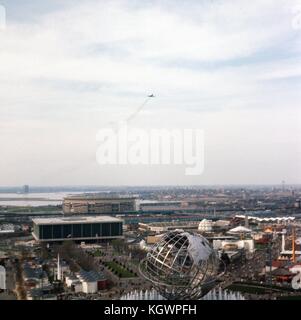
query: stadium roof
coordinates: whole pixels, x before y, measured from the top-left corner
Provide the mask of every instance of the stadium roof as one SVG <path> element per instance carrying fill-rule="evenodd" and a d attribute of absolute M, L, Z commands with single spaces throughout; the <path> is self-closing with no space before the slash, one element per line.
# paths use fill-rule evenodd
<path fill-rule="evenodd" d="M 247 216 L 248 220 L 253 220 L 261 222 L 275 222 L 284 221 L 295 220 L 295 217 L 290 216 L 280 217 L 257 217 L 251 216 L 239 215 L 234 216 L 237 218 L 245 219 Z"/>

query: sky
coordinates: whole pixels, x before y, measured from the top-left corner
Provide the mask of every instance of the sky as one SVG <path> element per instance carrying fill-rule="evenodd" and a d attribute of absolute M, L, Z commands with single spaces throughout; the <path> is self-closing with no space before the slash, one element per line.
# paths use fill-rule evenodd
<path fill-rule="evenodd" d="M 0 0 L 0 9 L 6 13 L 6 24 L 0 30 L 0 186 L 24 185 L 153 185 L 242 184 L 280 184 L 284 180 L 288 184 L 301 184 L 301 0 L 256 0 L 250 1 L 230 0 L 146 1 L 46 0 Z M 152 165 L 148 164 L 100 165 L 97 161 L 97 133 L 109 123 L 116 123 L 128 117 L 143 106 L 131 123 L 131 127 L 149 130 L 156 128 L 170 130 L 199 129 L 204 131 L 204 169 L 201 175 L 185 175 L 185 164 Z M 152 93 L 156 95 L 145 103 L 147 96 Z"/>

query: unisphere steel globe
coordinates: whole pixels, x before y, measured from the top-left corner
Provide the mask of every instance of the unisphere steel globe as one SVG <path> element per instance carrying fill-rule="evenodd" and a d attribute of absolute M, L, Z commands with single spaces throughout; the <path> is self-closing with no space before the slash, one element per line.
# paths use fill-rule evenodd
<path fill-rule="evenodd" d="M 154 245 L 145 258 L 140 264 L 140 272 L 146 279 L 150 281 L 159 293 L 168 300 L 180 300 L 199 299 L 214 287 L 215 282 L 219 274 L 220 261 L 216 252 L 210 245 L 207 239 L 198 234 L 194 234 L 180 230 L 176 230 L 165 234 L 158 243 Z"/>

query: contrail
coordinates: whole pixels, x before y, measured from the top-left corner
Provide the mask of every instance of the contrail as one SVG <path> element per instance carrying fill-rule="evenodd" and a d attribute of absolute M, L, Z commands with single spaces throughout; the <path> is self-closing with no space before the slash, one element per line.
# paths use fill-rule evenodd
<path fill-rule="evenodd" d="M 151 97 L 147 97 L 143 103 L 130 115 L 126 118 L 125 122 L 128 123 L 134 119 L 142 110 L 149 100 L 150 98 L 151 100 Z"/>
<path fill-rule="evenodd" d="M 133 120 L 134 120 L 136 116 L 140 113 L 147 103 L 151 98 L 155 98 L 154 97 L 153 93 L 152 95 L 149 95 L 139 107 L 132 113 L 126 118 L 122 121 L 121 122 L 125 122 L 127 124 Z M 118 125 L 120 122 L 121 121 L 116 122 L 110 122 L 105 125 L 105 126 L 109 125 L 113 127 L 114 125 L 118 126 Z"/>
<path fill-rule="evenodd" d="M 139 107 L 132 113 L 123 120 L 115 121 L 110 121 L 103 125 L 103 127 L 111 127 L 116 133 L 118 126 L 121 124 L 119 123 L 124 123 L 127 125 L 133 120 L 134 120 L 136 116 L 140 113 L 149 100 L 150 99 L 156 97 L 152 94 L 150 95 L 149 95 Z"/>
<path fill-rule="evenodd" d="M 127 124 L 133 120 L 134 120 L 136 116 L 140 113 L 150 99 L 156 97 L 152 94 L 148 96 L 140 106 L 123 121 L 121 122 L 125 122 Z M 72 166 L 65 166 L 58 170 L 55 170 L 52 175 L 54 174 L 58 174 L 62 169 L 65 172 L 72 172 L 76 171 L 80 168 L 84 166 L 84 165 L 76 165 Z M 117 121 L 112 122 L 112 121 L 104 125 L 104 127 L 109 126 L 113 127 L 115 126 L 116 127 L 112 129 L 115 131 L 117 131 L 118 126 L 120 122 L 115 122 Z M 93 153 L 93 157 L 91 154 L 87 159 L 88 161 L 95 160 L 95 156 Z M 49 176 L 47 173 L 47 177 Z"/>

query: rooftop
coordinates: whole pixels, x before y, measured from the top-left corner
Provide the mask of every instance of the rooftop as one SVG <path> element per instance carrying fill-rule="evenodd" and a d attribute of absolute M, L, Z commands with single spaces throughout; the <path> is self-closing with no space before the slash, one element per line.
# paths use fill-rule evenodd
<path fill-rule="evenodd" d="M 72 223 L 73 224 L 94 223 L 101 223 L 118 222 L 122 222 L 122 220 L 111 216 L 81 216 L 79 217 L 65 217 L 59 218 L 61 217 L 45 218 L 39 218 L 33 219 L 33 223 L 37 225 L 58 224 L 68 224 Z"/>
<path fill-rule="evenodd" d="M 198 226 L 200 222 L 199 220 L 193 221 L 175 221 L 171 220 L 173 221 L 162 222 L 158 222 L 144 223 L 143 222 L 138 224 L 142 226 L 144 226 L 145 225 L 149 227 L 168 227 L 183 226 L 181 227 L 188 226 Z"/>
<path fill-rule="evenodd" d="M 103 273 L 92 271 L 87 271 L 81 270 L 78 274 L 78 275 L 83 281 L 88 282 L 93 282 L 101 280 L 106 280 L 106 278 Z"/>
<path fill-rule="evenodd" d="M 134 200 L 138 199 L 138 196 L 136 195 L 126 195 L 112 194 L 108 194 L 90 193 L 83 193 L 85 194 L 75 195 L 66 196 L 64 199 L 65 200 L 86 200 L 90 199 L 95 200 Z"/>
<path fill-rule="evenodd" d="M 26 263 L 25 263 L 23 267 L 23 271 L 25 276 L 25 278 L 30 279 L 42 279 L 40 278 L 45 277 L 46 279 L 47 275 L 46 272 L 41 269 L 43 268 L 37 267 L 39 268 L 35 268 Z"/>

